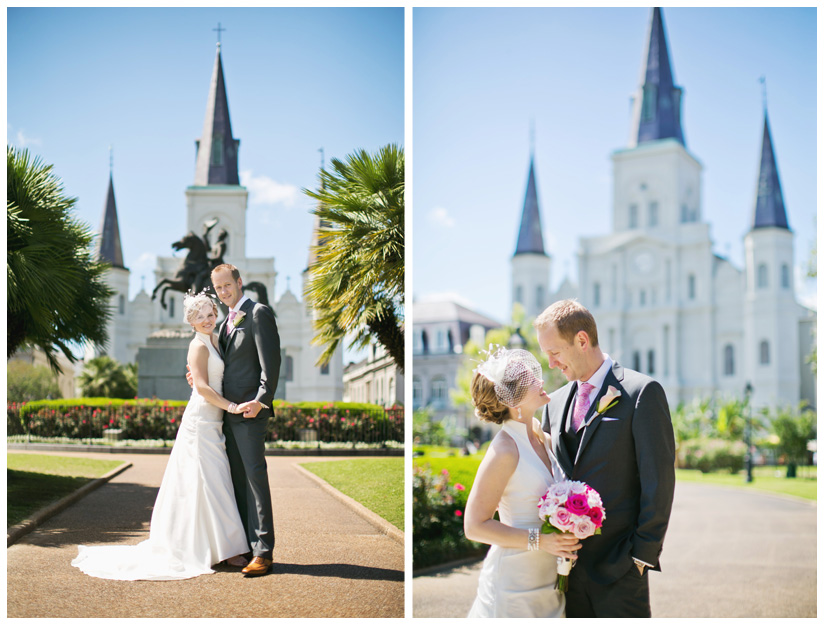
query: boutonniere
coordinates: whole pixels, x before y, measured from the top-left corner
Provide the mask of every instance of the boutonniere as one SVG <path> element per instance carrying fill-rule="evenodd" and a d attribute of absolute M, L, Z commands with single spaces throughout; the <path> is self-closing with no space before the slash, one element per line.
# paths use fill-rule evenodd
<path fill-rule="evenodd" d="M 237 327 L 245 318 L 245 314 L 244 312 L 240 312 L 235 318 L 233 321 L 233 327 Z"/>
<path fill-rule="evenodd" d="M 606 393 L 599 401 L 597 409 L 597 413 L 602 414 L 617 404 L 621 395 L 621 392 L 613 386 L 609 386 Z"/>

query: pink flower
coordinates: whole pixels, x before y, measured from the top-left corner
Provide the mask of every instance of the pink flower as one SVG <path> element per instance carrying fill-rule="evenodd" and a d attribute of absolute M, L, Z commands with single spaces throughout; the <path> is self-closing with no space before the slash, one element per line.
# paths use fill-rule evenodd
<path fill-rule="evenodd" d="M 466 488 L 462 484 L 458 483 L 457 482 L 454 486 L 456 490 L 460 491 L 464 491 Z"/>
<path fill-rule="evenodd" d="M 569 496 L 566 503 L 566 507 L 572 515 L 586 515 L 589 511 L 590 508 L 587 497 L 583 494 L 574 493 Z"/>
<path fill-rule="evenodd" d="M 592 520 L 588 517 L 584 517 L 577 522 L 572 529 L 572 532 L 577 538 L 582 539 L 589 537 L 595 533 L 596 527 Z"/>
<path fill-rule="evenodd" d="M 592 507 L 587 515 L 592 521 L 597 528 L 601 528 L 603 520 L 604 517 L 602 508 L 598 507 Z"/>
<path fill-rule="evenodd" d="M 571 516 L 569 510 L 559 507 L 550 516 L 549 523 L 557 528 L 563 530 L 567 530 L 571 524 Z"/>
<path fill-rule="evenodd" d="M 457 510 L 456 509 L 455 514 L 457 517 L 461 517 L 463 514 L 461 510 Z"/>

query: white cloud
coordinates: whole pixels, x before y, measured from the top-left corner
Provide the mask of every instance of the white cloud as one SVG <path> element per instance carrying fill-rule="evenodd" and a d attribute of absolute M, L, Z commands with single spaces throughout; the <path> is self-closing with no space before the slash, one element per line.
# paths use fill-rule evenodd
<path fill-rule="evenodd" d="M 264 175 L 256 176 L 250 171 L 244 171 L 240 173 L 241 184 L 247 188 L 251 195 L 250 204 L 267 205 L 281 204 L 287 207 L 294 206 L 300 195 L 300 190 L 297 186 L 286 183 L 280 183 Z"/>
<path fill-rule="evenodd" d="M 11 125 L 7 123 L 7 133 L 10 138 L 13 134 L 15 139 L 11 142 L 18 148 L 26 148 L 40 146 L 42 143 L 41 139 L 32 137 L 26 135 L 24 129 L 19 129 L 14 133 Z"/>
<path fill-rule="evenodd" d="M 431 223 L 449 228 L 453 227 L 455 223 L 455 219 L 451 217 L 446 209 L 442 207 L 434 207 L 429 213 L 429 219 Z"/>

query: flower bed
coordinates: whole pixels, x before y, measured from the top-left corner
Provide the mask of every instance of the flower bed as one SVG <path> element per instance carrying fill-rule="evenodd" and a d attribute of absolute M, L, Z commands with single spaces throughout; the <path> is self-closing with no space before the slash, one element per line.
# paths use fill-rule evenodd
<path fill-rule="evenodd" d="M 467 490 L 461 483 L 451 483 L 449 472 L 445 469 L 434 475 L 428 467 L 413 466 L 413 569 L 419 569 L 466 557 L 484 554 L 489 546 L 467 540 L 463 530 L 463 512 L 466 505 Z"/>
<path fill-rule="evenodd" d="M 18 404 L 10 403 L 7 407 L 7 435 L 24 435 L 46 438 L 66 438 L 84 440 L 100 439 L 115 433 L 118 440 L 174 440 L 187 403 L 183 401 L 150 400 L 146 399 L 120 400 L 104 398 L 81 398 L 75 399 L 40 401 Z M 289 403 L 277 400 L 273 405 L 273 417 L 269 419 L 267 441 L 292 441 L 319 446 L 323 443 L 384 443 L 404 441 L 404 423 L 403 408 L 395 407 L 387 409 L 378 406 L 352 403 Z"/>

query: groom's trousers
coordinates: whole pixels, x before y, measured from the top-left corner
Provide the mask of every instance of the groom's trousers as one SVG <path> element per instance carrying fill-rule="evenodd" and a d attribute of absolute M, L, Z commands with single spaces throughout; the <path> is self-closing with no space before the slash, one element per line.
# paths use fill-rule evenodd
<path fill-rule="evenodd" d="M 271 500 L 265 457 L 265 439 L 269 412 L 262 410 L 255 419 L 242 418 L 238 419 L 233 416 L 224 418 L 223 430 L 226 440 L 226 448 L 237 505 L 247 538 L 254 556 L 272 559 L 274 544 L 274 530 Z"/>
<path fill-rule="evenodd" d="M 570 573 L 568 590 L 566 594 L 566 618 L 586 617 L 607 618 L 636 617 L 651 617 L 651 612 L 649 599 L 648 570 L 640 575 L 635 563 L 625 575 L 609 585 L 603 585 L 595 582 L 589 578 L 584 568 L 574 566 Z"/>

